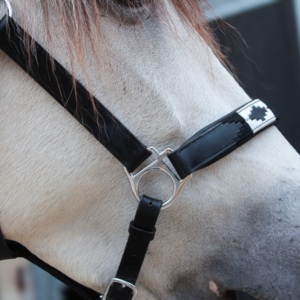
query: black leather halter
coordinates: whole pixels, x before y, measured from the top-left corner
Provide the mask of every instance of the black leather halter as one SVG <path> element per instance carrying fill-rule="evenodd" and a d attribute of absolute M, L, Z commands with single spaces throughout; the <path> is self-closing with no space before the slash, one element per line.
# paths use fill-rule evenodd
<path fill-rule="evenodd" d="M 211 124 L 199 131 L 175 151 L 168 149 L 159 154 L 154 148 L 147 148 L 106 108 L 94 97 L 99 118 L 95 119 L 95 112 L 91 103 L 88 91 L 76 80 L 77 100 L 75 95 L 72 77 L 58 62 L 54 60 L 55 75 L 52 71 L 50 55 L 36 42 L 36 51 L 30 55 L 34 58 L 28 66 L 28 53 L 23 40 L 24 32 L 22 28 L 16 24 L 11 17 L 5 16 L 0 22 L 0 48 L 51 95 L 87 129 L 104 147 L 124 165 L 135 197 L 140 201 L 135 218 L 129 225 L 129 237 L 116 276 L 109 284 L 103 296 L 98 293 L 74 281 L 41 260 L 17 242 L 5 240 L 0 231 L 0 259 L 9 259 L 17 257 L 25 257 L 69 286 L 81 295 L 86 300 L 102 299 L 113 300 L 128 300 L 135 299 L 137 291 L 135 285 L 140 270 L 150 241 L 154 239 L 156 222 L 161 208 L 165 208 L 171 205 L 192 173 L 212 164 L 242 145 L 263 130 L 277 123 L 277 119 L 269 108 L 260 100 L 253 100 Z M 174 182 L 174 194 L 166 203 L 146 196 L 140 196 L 138 192 L 138 182 L 143 175 L 154 169 L 158 169 L 168 174 Z M 131 174 L 144 161 L 153 153 L 155 161 L 136 174 Z M 167 156 L 179 176 L 175 175 L 161 160 Z M 30 43 L 32 39 L 29 35 Z"/>

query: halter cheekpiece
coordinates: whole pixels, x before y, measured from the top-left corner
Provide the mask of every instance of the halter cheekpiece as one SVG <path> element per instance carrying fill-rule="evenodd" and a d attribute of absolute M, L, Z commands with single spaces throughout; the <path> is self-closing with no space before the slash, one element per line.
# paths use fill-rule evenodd
<path fill-rule="evenodd" d="M 94 97 L 97 110 L 101 116 L 97 121 L 94 117 L 94 109 L 90 100 L 88 92 L 79 81 L 75 81 L 77 94 L 76 96 L 71 74 L 66 70 L 54 59 L 54 65 L 55 75 L 49 68 L 52 59 L 45 49 L 37 43 L 34 54 L 36 59 L 32 60 L 29 69 L 28 64 L 29 54 L 22 38 L 25 32 L 12 18 L 12 9 L 8 0 L 4 0 L 8 8 L 8 15 L 3 17 L 0 21 L 0 48 L 51 95 L 58 102 L 70 113 L 116 158 L 122 163 L 131 186 L 134 196 L 139 202 L 135 217 L 129 226 L 129 237 L 116 276 L 109 283 L 103 295 L 76 282 L 41 260 L 19 243 L 4 239 L 0 230 L 0 259 L 9 259 L 19 257 L 25 257 L 66 284 L 87 300 L 101 299 L 106 300 L 134 300 L 137 295 L 136 282 L 150 242 L 155 236 L 155 225 L 161 209 L 170 207 L 179 195 L 185 184 L 190 180 L 192 173 L 210 165 L 227 155 L 265 129 L 277 123 L 277 119 L 269 108 L 260 100 L 253 100 L 197 132 L 175 151 L 169 149 L 159 152 L 153 147 L 148 148 L 141 142 L 105 107 Z M 139 194 L 139 183 L 142 176 L 154 170 L 158 170 L 167 174 L 175 187 L 171 198 L 165 202 Z M 133 172 L 152 154 L 154 159 L 152 163 L 135 173 Z M 171 170 L 162 159 L 168 158 L 177 174 Z M 78 113 L 76 99 L 83 109 Z M 29 35 L 29 42 L 34 41 Z"/>

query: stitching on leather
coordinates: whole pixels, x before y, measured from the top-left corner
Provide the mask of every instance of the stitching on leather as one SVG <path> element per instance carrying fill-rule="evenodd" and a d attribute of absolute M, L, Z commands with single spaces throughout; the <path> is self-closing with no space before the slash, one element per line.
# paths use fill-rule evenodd
<path fill-rule="evenodd" d="M 252 101 L 240 111 L 240 113 L 247 109 L 249 106 L 254 105 L 261 101 L 262 100 L 257 100 L 255 101 L 256 100 Z M 252 131 L 260 127 L 271 120 L 272 119 L 268 119 L 264 121 L 264 122 L 257 126 L 252 129 L 251 127 L 250 127 Z M 268 107 L 265 109 L 270 110 Z M 272 117 L 272 118 L 276 118 L 274 117 L 276 116 Z M 246 123 L 248 123 L 247 120 Z M 250 126 L 249 123 L 248 125 Z"/>
<path fill-rule="evenodd" d="M 249 134 L 248 132 L 247 134 L 247 131 L 242 130 L 246 128 L 243 124 L 243 126 L 235 139 L 235 142 L 239 143 L 239 142 L 249 136 Z M 253 134 L 253 132 L 250 133 L 251 134 Z"/>
<path fill-rule="evenodd" d="M 270 121 L 272 119 L 268 119 L 264 121 L 264 122 L 252 129 L 252 131 L 262 126 L 266 123 Z M 272 117 L 273 118 L 277 119 L 274 117 L 276 116 Z"/>
<path fill-rule="evenodd" d="M 261 100 L 255 100 L 257 101 L 254 100 L 252 101 L 247 104 L 246 105 L 246 106 L 242 108 L 242 109 L 238 114 L 242 112 L 248 108 L 249 106 L 254 105 Z M 240 110 L 239 108 L 236 112 Z"/>
<path fill-rule="evenodd" d="M 222 124 L 228 123 L 230 124 L 234 123 L 236 124 L 240 122 L 240 123 L 244 124 L 245 120 L 241 122 L 240 120 L 233 120 L 234 118 L 238 116 L 238 117 L 242 117 L 235 111 L 233 112 L 227 117 L 223 119 L 222 120 Z"/>

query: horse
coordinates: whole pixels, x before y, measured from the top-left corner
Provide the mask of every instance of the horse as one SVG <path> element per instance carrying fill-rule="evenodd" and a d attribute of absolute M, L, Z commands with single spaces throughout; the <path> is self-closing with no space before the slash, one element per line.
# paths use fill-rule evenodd
<path fill-rule="evenodd" d="M 203 2 L 188 0 L 133 1 L 93 0 L 85 1 L 11 0 L 14 18 L 41 45 L 129 128 L 144 143 L 160 150 L 177 147 L 198 130 L 250 100 L 226 66 L 203 17 Z M 300 162 L 299 155 L 276 128 L 271 127 L 223 159 L 196 173 L 183 189 L 177 202 L 161 213 L 158 221 L 156 238 L 151 244 L 137 284 L 139 290 L 138 299 L 157 300 L 180 299 L 231 300 L 236 298 L 233 290 L 242 290 L 260 299 L 297 299 L 300 292 L 299 254 L 300 206 Z M 127 228 L 137 206 L 125 174 L 118 161 L 44 90 L 6 55 L 0 51 L 0 165 L 0 227 L 6 239 L 17 241 L 41 259 L 76 281 L 97 291 L 103 291 L 117 269 L 127 238 Z M 170 191 L 167 178 L 155 175 L 148 177 L 142 188 L 145 194 L 164 200 Z M 5 12 L 4 4 L 0 9 L 1 18 Z"/>

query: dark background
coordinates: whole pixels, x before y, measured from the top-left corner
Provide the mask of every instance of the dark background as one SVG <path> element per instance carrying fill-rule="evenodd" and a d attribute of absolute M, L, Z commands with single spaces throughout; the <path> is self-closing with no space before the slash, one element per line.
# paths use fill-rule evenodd
<path fill-rule="evenodd" d="M 300 153 L 300 138 L 299 134 L 300 126 L 300 68 L 298 40 L 293 2 L 290 0 L 282 0 L 280 2 L 270 5 L 226 19 L 225 21 L 237 29 L 241 36 L 234 31 L 222 28 L 218 21 L 211 23 L 222 47 L 222 50 L 227 56 L 235 68 L 237 76 L 248 95 L 254 99 L 258 98 L 265 102 L 274 111 L 275 115 L 280 117 L 280 121 L 277 126 L 283 134 L 297 151 Z M 241 292 L 237 292 L 239 300 L 251 300 L 256 299 L 251 296 Z M 246 47 L 243 38 L 247 44 Z"/>
<path fill-rule="evenodd" d="M 300 152 L 300 140 L 298 132 L 300 128 L 300 65 L 299 58 L 300 56 L 293 3 L 291 0 L 283 0 L 277 3 L 224 20 L 237 29 L 241 36 L 232 30 L 227 30 L 219 29 L 214 21 L 212 25 L 225 53 L 235 68 L 238 77 L 248 95 L 254 99 L 258 98 L 266 102 L 269 106 L 281 120 L 277 126 L 284 135 L 298 152 Z M 243 42 L 242 37 L 248 46 Z"/>

